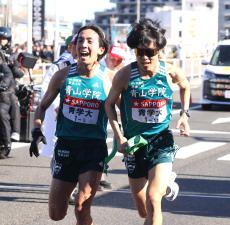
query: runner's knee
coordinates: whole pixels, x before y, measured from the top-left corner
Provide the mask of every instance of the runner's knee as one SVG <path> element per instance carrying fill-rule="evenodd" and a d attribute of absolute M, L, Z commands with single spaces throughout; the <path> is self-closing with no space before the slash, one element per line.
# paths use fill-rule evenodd
<path fill-rule="evenodd" d="M 61 211 L 49 210 L 49 215 L 50 219 L 55 221 L 59 221 L 63 219 L 64 219 L 65 215 L 66 217 L 66 212 Z"/>
<path fill-rule="evenodd" d="M 163 192 L 155 190 L 152 190 L 147 193 L 147 198 L 149 202 L 153 207 L 158 205 L 161 204 L 162 199 L 163 195 L 164 197 L 165 191 Z"/>
<path fill-rule="evenodd" d="M 83 203 L 84 204 L 84 208 L 87 207 L 86 201 L 91 197 L 91 193 L 89 193 L 79 192 L 76 197 L 76 208 L 77 210 L 75 211 L 81 211 L 83 207 Z"/>

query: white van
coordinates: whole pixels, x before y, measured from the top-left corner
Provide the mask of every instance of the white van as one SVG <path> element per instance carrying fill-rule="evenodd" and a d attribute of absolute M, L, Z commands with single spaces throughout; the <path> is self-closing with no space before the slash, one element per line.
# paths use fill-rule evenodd
<path fill-rule="evenodd" d="M 224 40 L 219 42 L 217 46 L 212 55 L 210 62 L 202 61 L 202 64 L 207 66 L 204 70 L 202 85 L 202 92 L 201 101 L 202 109 L 206 110 L 210 110 L 212 105 L 230 105 L 230 40 Z"/>

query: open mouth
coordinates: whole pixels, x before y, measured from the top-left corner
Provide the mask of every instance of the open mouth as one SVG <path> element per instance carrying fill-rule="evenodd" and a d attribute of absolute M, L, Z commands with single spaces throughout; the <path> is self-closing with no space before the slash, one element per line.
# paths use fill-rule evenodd
<path fill-rule="evenodd" d="M 88 57 L 90 55 L 89 52 L 80 52 L 80 57 Z"/>

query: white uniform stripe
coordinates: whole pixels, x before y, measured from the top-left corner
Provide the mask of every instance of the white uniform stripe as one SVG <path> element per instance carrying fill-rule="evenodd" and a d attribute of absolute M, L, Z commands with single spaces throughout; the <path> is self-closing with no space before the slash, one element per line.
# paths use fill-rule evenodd
<path fill-rule="evenodd" d="M 106 143 L 112 143 L 113 142 L 113 138 L 109 137 L 106 139 Z"/>
<path fill-rule="evenodd" d="M 189 157 L 193 156 L 197 154 L 205 152 L 224 145 L 227 143 L 223 142 L 198 142 L 181 148 L 180 148 L 177 153 L 176 156 L 177 159 L 185 159 Z"/>

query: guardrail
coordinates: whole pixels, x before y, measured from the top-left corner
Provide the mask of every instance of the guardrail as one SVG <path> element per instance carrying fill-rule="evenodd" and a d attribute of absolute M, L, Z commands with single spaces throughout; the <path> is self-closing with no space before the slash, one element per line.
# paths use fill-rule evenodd
<path fill-rule="evenodd" d="M 183 61 L 182 61 L 179 59 L 170 59 L 166 61 L 170 63 L 171 63 L 176 66 L 181 67 L 184 72 L 186 76 L 189 80 L 196 78 L 200 78 L 202 76 L 202 72 L 204 68 L 204 67 L 201 62 L 203 58 L 187 58 Z"/>
<path fill-rule="evenodd" d="M 168 59 L 167 62 L 171 63 L 176 66 L 181 67 L 189 80 L 196 78 L 200 78 L 202 75 L 203 67 L 201 63 L 202 59 L 203 58 L 186 58 L 183 63 L 180 59 Z M 35 84 L 38 84 L 42 82 L 42 78 L 43 76 L 47 71 L 51 63 L 37 63 L 31 72 L 32 79 L 33 79 Z M 29 75 L 27 74 L 25 74 L 24 78 L 23 78 L 25 82 L 28 82 L 29 80 Z"/>

